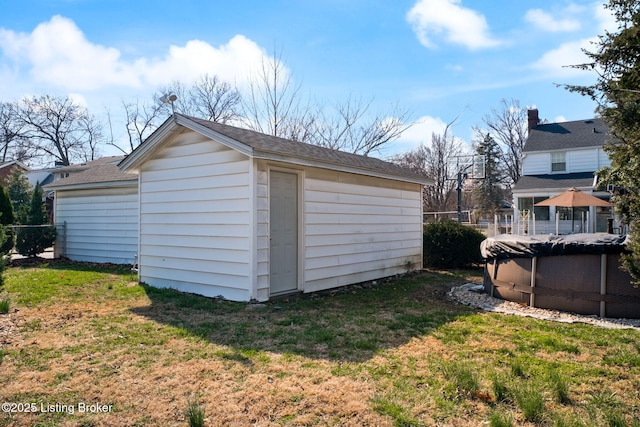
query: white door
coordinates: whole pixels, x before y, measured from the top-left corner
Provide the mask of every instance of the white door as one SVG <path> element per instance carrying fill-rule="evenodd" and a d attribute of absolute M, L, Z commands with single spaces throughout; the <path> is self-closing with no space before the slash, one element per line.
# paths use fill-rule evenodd
<path fill-rule="evenodd" d="M 270 178 L 270 295 L 276 295 L 296 291 L 298 286 L 298 174 L 275 171 L 271 171 Z"/>

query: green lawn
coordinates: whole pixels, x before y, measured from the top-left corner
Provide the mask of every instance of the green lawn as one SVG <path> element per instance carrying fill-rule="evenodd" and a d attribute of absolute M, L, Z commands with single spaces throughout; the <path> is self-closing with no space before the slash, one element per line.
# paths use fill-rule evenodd
<path fill-rule="evenodd" d="M 204 410 L 205 425 L 286 425 L 507 426 L 511 425 L 590 426 L 640 426 L 640 330 L 611 330 L 583 324 L 567 324 L 481 312 L 448 301 L 444 295 L 450 286 L 479 280 L 480 271 L 427 271 L 397 279 L 320 295 L 289 298 L 258 305 L 226 302 L 138 285 L 128 269 L 56 263 L 7 269 L 0 299 L 9 301 L 9 313 L 0 315 L 0 402 L 35 405 L 36 412 L 1 412 L 0 426 L 147 426 L 188 425 L 187 408 Z M 79 411 L 91 404 L 94 412 Z"/>

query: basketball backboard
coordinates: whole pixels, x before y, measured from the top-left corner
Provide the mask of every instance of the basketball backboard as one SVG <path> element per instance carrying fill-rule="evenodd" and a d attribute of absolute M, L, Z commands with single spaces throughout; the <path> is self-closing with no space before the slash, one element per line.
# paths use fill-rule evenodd
<path fill-rule="evenodd" d="M 448 159 L 447 166 L 447 179 L 454 180 L 456 179 L 459 172 L 467 175 L 467 179 L 485 179 L 485 155 L 462 155 L 460 156 L 455 156 Z"/>

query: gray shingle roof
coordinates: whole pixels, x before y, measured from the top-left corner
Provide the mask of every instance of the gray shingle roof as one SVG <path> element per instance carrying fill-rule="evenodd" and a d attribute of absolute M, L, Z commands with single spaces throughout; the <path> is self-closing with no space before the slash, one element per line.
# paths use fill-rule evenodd
<path fill-rule="evenodd" d="M 531 190 L 562 189 L 567 189 L 571 187 L 591 187 L 593 184 L 594 176 L 594 172 L 585 172 L 581 173 L 559 174 L 522 176 L 514 186 L 513 191 Z"/>
<path fill-rule="evenodd" d="M 383 172 L 392 175 L 425 181 L 432 181 L 425 176 L 390 162 L 375 158 L 350 153 L 305 143 L 298 142 L 268 135 L 246 129 L 240 128 L 182 115 L 184 117 L 223 135 L 250 147 L 255 151 L 265 153 L 270 153 L 352 167 L 360 169 Z"/>
<path fill-rule="evenodd" d="M 609 137 L 608 132 L 608 126 L 599 118 L 592 119 L 566 122 L 562 123 L 542 124 L 531 129 L 523 151 L 527 152 L 559 150 L 583 147 L 592 147 L 603 146 Z"/>
<path fill-rule="evenodd" d="M 68 177 L 44 186 L 44 188 L 51 189 L 55 188 L 60 189 L 71 186 L 89 184 L 95 184 L 111 182 L 120 182 L 137 180 L 137 175 L 121 172 L 116 163 L 111 162 L 99 162 L 94 166 L 81 172 L 73 174 Z"/>

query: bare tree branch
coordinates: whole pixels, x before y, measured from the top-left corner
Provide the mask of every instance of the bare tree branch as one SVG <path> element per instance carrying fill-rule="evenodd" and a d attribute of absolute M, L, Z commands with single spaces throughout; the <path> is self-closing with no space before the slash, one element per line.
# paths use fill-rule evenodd
<path fill-rule="evenodd" d="M 29 139 L 31 145 L 38 154 L 46 158 L 51 158 L 64 165 L 68 165 L 73 161 L 91 159 L 95 154 L 96 148 L 102 139 L 100 123 L 84 108 L 75 103 L 68 97 L 60 98 L 46 95 L 22 100 L 19 116 L 25 130 L 25 137 Z"/>
<path fill-rule="evenodd" d="M 456 182 L 448 179 L 448 167 L 450 158 L 460 155 L 462 151 L 462 145 L 457 139 L 449 135 L 449 129 L 457 118 L 447 125 L 443 134 L 432 133 L 430 145 L 422 144 L 412 151 L 395 157 L 393 161 L 403 166 L 430 177 L 434 180 L 434 185 L 425 187 L 423 193 L 425 211 L 446 211 L 454 208 L 455 199 L 453 190 L 456 186 Z"/>
<path fill-rule="evenodd" d="M 483 120 L 490 134 L 498 143 L 500 147 L 500 161 L 506 170 L 508 176 L 504 184 L 511 186 L 519 179 L 522 173 L 522 152 L 528 135 L 527 120 L 527 109 L 520 106 L 519 101 L 515 100 L 507 101 L 501 100 L 499 109 L 492 109 L 490 114 L 484 115 Z M 484 132 L 476 128 L 476 132 L 482 133 Z"/>
<path fill-rule="evenodd" d="M 205 119 L 224 124 L 239 119 L 239 115 L 238 110 L 241 103 L 241 97 L 239 92 L 228 83 L 221 80 L 218 76 L 206 74 L 197 79 L 192 85 L 187 86 L 177 81 L 166 87 L 160 89 L 159 93 L 156 98 L 166 94 L 174 94 L 178 97 L 173 106 L 176 112 Z"/>

